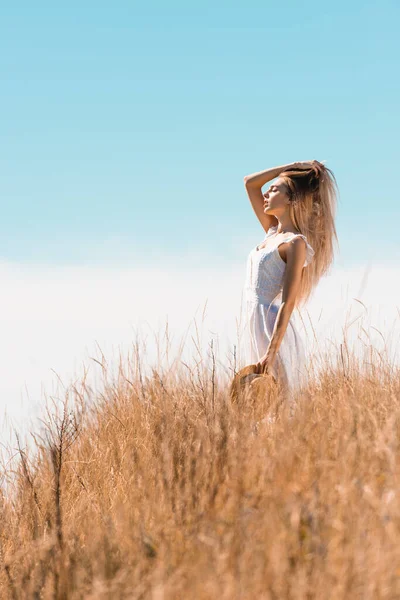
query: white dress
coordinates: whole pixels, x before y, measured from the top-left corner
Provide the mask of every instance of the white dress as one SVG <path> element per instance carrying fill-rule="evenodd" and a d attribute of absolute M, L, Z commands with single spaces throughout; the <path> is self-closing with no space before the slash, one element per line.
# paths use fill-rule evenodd
<path fill-rule="evenodd" d="M 246 365 L 257 363 L 266 353 L 273 331 L 276 318 L 282 299 L 283 282 L 286 264 L 280 256 L 278 246 L 296 237 L 302 237 L 307 244 L 305 266 L 310 263 L 315 253 L 304 235 L 291 233 L 281 235 L 276 240 L 277 225 L 270 228 L 262 243 L 266 242 L 266 246 L 258 250 L 258 246 L 252 249 L 247 260 L 245 285 L 243 290 L 244 294 L 245 321 L 244 338 L 244 348 Z M 293 399 L 295 392 L 306 382 L 305 357 L 304 346 L 296 324 L 295 310 L 293 311 L 275 358 L 270 372 L 281 381 L 285 388 L 289 399 Z"/>

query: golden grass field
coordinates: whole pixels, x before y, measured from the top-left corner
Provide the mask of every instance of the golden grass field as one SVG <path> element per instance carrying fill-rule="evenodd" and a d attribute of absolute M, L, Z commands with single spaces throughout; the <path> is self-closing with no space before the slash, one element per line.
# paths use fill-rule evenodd
<path fill-rule="evenodd" d="M 254 398 L 244 394 L 239 403 L 231 403 L 228 384 L 235 371 L 226 369 L 227 377 L 220 376 L 215 356 L 194 360 L 193 366 L 176 359 L 169 370 L 154 368 L 145 376 L 139 351 L 120 364 L 118 377 L 110 381 L 103 361 L 103 390 L 95 395 L 84 379 L 68 388 L 61 406 L 49 406 L 42 431 L 33 433 L 36 453 L 19 441 L 19 448 L 9 449 L 15 461 L 3 459 L 2 478 L 0 552 L 0 599 L 62 599 L 199 600 L 356 599 L 371 600 L 400 598 L 400 371 L 378 353 L 370 352 L 370 360 L 357 361 L 343 344 L 339 349 L 335 368 L 327 362 L 318 379 L 313 377 L 300 395 L 293 415 L 275 388 L 268 397 Z"/>

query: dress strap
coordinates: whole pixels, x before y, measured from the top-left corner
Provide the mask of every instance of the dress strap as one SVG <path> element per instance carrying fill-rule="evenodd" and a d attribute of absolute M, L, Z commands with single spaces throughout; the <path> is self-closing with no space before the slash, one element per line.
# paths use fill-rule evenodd
<path fill-rule="evenodd" d="M 271 226 L 268 230 L 265 236 L 263 241 L 264 241 L 269 237 L 275 233 L 276 233 L 278 226 L 278 225 L 274 226 Z"/>

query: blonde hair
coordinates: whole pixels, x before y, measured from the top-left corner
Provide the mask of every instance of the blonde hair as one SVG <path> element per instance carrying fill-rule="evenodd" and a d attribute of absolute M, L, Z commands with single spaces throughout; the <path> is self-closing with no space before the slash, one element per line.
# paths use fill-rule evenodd
<path fill-rule="evenodd" d="M 332 171 L 320 162 L 314 161 L 310 169 L 300 169 L 294 168 L 284 171 L 280 175 L 286 185 L 288 194 L 291 201 L 290 209 L 290 216 L 297 229 L 307 238 L 315 253 L 310 263 L 303 269 L 299 293 L 296 302 L 296 307 L 303 305 L 307 302 L 322 276 L 328 274 L 334 259 L 334 242 L 338 243 L 335 221 L 338 189 L 336 179 Z"/>

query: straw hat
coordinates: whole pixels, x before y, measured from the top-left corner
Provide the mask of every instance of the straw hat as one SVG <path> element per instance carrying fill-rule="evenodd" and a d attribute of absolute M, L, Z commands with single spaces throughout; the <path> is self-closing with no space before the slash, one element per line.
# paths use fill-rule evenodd
<path fill-rule="evenodd" d="M 276 378 L 271 374 L 259 373 L 255 363 L 250 365 L 246 366 L 236 373 L 231 383 L 230 390 L 230 395 L 232 402 L 236 403 L 246 398 L 246 400 L 256 400 L 262 397 L 266 398 L 278 385 Z"/>

